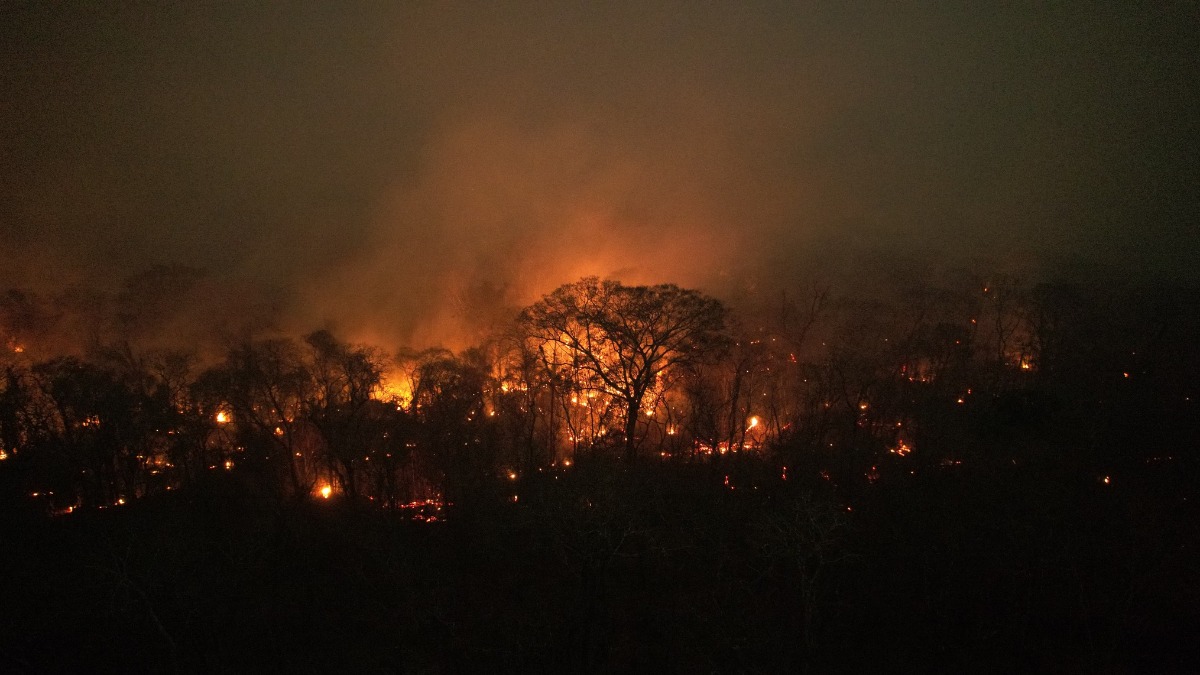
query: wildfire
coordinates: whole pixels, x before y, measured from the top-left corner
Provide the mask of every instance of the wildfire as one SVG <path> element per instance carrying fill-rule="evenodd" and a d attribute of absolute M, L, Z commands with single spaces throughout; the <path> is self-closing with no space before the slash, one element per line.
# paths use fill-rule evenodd
<path fill-rule="evenodd" d="M 327 500 L 331 498 L 332 492 L 332 486 L 328 484 L 324 484 L 319 490 L 319 494 L 322 498 Z"/>
<path fill-rule="evenodd" d="M 390 373 L 385 376 L 375 397 L 378 400 L 393 403 L 400 409 L 404 408 L 411 404 L 413 398 L 412 383 L 403 373 Z"/>
<path fill-rule="evenodd" d="M 226 411 L 218 411 L 215 416 L 215 421 L 219 424 L 226 424 L 232 421 L 232 415 Z"/>

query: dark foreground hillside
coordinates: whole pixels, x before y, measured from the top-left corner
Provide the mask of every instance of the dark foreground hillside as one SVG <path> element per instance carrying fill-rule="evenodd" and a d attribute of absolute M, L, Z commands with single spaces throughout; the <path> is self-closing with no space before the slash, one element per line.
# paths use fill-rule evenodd
<path fill-rule="evenodd" d="M 503 484 L 434 524 L 345 502 L 286 502 L 256 498 L 225 475 L 219 482 L 114 509 L 53 518 L 30 514 L 5 516 L 0 557 L 0 668 L 6 672 L 186 671 L 365 672 L 851 672 L 887 670 L 1111 672 L 1184 672 L 1200 668 L 1200 651 L 1189 628 L 1200 624 L 1200 521 L 1190 467 L 1147 467 L 1110 483 L 1046 467 L 953 467 L 875 483 L 852 504 L 798 475 L 787 482 L 754 459 L 721 465 L 642 467 L 586 461 L 568 471 Z"/>

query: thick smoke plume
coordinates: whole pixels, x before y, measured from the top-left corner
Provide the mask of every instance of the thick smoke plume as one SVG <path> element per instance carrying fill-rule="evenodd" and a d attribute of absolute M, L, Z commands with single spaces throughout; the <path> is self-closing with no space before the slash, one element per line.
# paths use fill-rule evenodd
<path fill-rule="evenodd" d="M 0 284 L 54 293 L 73 286 L 121 291 L 123 281 L 157 264 L 204 269 L 211 299 L 184 313 L 199 331 L 254 315 L 251 325 L 295 332 L 328 325 L 349 338 L 384 345 L 468 345 L 517 308 L 584 274 L 698 287 L 726 299 L 774 292 L 810 275 L 853 280 L 868 266 L 903 260 L 1055 271 L 1066 261 L 1123 265 L 1155 273 L 1181 273 L 1197 251 L 1190 229 L 1198 216 L 1195 103 L 1186 7 L 1133 7 L 1099 12 L 1090 6 L 942 10 L 836 3 L 825 9 L 791 3 L 605 3 L 599 6 L 407 7 L 337 2 L 303 8 L 8 5 L 3 10 L 0 123 L 7 166 L 0 184 Z M 258 319 L 262 307 L 275 308 L 273 321 Z"/>

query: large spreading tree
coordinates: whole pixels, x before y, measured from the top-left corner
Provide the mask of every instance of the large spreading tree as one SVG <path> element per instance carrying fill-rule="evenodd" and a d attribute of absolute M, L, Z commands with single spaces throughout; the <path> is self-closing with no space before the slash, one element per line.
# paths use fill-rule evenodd
<path fill-rule="evenodd" d="M 726 346 L 726 308 L 718 301 L 699 292 L 668 284 L 649 286 L 626 286 L 617 281 L 589 277 L 560 287 L 523 311 L 518 321 L 523 335 L 554 379 L 569 380 L 570 386 L 599 389 L 624 402 L 624 441 L 627 460 L 636 458 L 638 414 L 646 397 L 665 375 L 680 373 L 719 353 Z"/>

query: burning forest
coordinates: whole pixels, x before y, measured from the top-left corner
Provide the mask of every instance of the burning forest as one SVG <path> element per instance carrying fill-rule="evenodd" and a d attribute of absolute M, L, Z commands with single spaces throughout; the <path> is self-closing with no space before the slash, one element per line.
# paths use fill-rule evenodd
<path fill-rule="evenodd" d="M 1002 466 L 1038 460 L 1039 433 L 1059 415 L 1086 416 L 1099 429 L 1108 426 L 1105 400 L 1129 395 L 1128 388 L 1155 392 L 1154 421 L 1187 419 L 1193 395 L 1187 381 L 1163 366 L 1162 329 L 1172 350 L 1185 347 L 1185 334 L 1161 322 L 1139 324 L 1134 316 L 1101 318 L 1074 287 L 1026 287 L 1011 278 L 955 288 L 916 289 L 902 306 L 838 297 L 827 287 L 814 287 L 799 300 L 782 299 L 773 316 L 740 316 L 709 295 L 672 285 L 636 286 L 587 278 L 561 287 L 516 314 L 511 323 L 482 343 L 457 353 L 438 348 L 389 354 L 377 346 L 348 343 L 324 329 L 301 336 L 247 337 L 208 362 L 195 350 L 144 348 L 132 338 L 55 356 L 36 345 L 63 317 L 37 314 L 35 294 L 13 290 L 6 296 L 3 410 L 1 433 L 9 485 L 28 497 L 28 507 L 54 514 L 115 507 L 224 476 L 285 500 L 308 496 L 370 502 L 383 509 L 442 507 L 490 481 L 564 470 L 587 458 L 666 464 L 737 464 L 738 455 L 775 465 L 772 474 L 807 465 L 851 495 L 886 472 L 909 475 L 963 465 Z M 1055 451 L 1086 453 L 1090 469 L 1108 476 L 1114 462 L 1151 461 L 1119 450 L 1136 441 L 1106 432 L 1106 440 Z M 1070 340 L 1095 341 L 1096 363 L 1082 369 Z M 988 423 L 1018 435 L 1011 444 L 989 436 Z M 1121 326 L 1085 336 L 1102 319 Z M 1091 394 L 1065 397 L 1060 386 Z"/>
<path fill-rule="evenodd" d="M 855 570 L 845 557 L 869 554 L 874 528 L 908 513 L 926 492 L 933 507 L 955 489 L 976 489 L 1005 504 L 1010 489 L 1064 489 L 1098 509 L 1153 496 L 1160 517 L 1188 507 L 1189 489 L 1175 482 L 1194 472 L 1196 352 L 1193 296 L 1104 295 L 1102 289 L 1050 284 L 1029 285 L 1000 276 L 949 287 L 911 288 L 891 301 L 847 296 L 823 285 L 780 297 L 775 308 L 737 311 L 701 292 L 672 285 L 634 286 L 592 277 L 562 286 L 522 310 L 486 341 L 460 352 L 437 348 L 389 353 L 376 346 L 345 342 L 328 330 L 240 339 L 215 357 L 128 337 L 62 354 L 47 352 L 63 315 L 37 309 L 48 302 L 31 292 L 9 291 L 4 300 L 4 385 L 0 392 L 0 485 L 9 517 L 46 519 L 50 528 L 126 511 L 136 518 L 220 495 L 251 515 L 268 506 L 305 518 L 350 517 L 399 526 L 527 531 L 522 536 L 602 537 L 563 545 L 586 566 L 669 554 L 683 522 L 662 514 L 695 500 L 709 513 L 707 526 L 748 518 L 743 535 L 798 573 L 796 641 L 781 654 L 755 653 L 762 665 L 812 660 L 838 619 L 806 614 L 830 602 L 817 577 Z M 628 665 L 638 661 L 631 653 L 578 657 Z M 1018 498 L 1005 509 L 1031 507 Z"/>
<path fill-rule="evenodd" d="M 443 3 L 439 2 L 143 3 L 0 2 L 0 649 L 0 672 L 1013 672 L 1191 672 L 1200 669 L 1192 627 L 1200 624 L 1200 413 L 1199 180 L 1194 4 L 774 2 Z"/>

